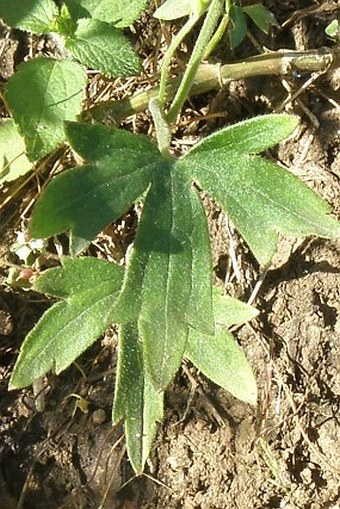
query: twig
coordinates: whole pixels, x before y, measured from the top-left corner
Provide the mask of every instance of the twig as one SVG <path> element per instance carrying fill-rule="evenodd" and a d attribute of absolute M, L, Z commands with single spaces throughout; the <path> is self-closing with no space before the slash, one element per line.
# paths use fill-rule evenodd
<path fill-rule="evenodd" d="M 199 68 L 190 92 L 190 96 L 198 95 L 213 90 L 219 89 L 221 85 L 225 85 L 235 80 L 264 75 L 290 76 L 293 71 L 322 72 L 340 67 L 340 49 L 336 48 L 320 47 L 322 48 L 306 51 L 281 50 L 276 52 L 269 52 L 246 59 L 241 61 L 223 65 L 217 64 L 201 64 Z M 151 99 L 158 95 L 158 85 L 145 91 L 139 92 L 129 98 L 116 101 L 108 101 L 97 104 L 84 112 L 85 118 L 93 118 L 98 121 L 109 120 L 118 124 L 124 119 L 129 116 L 146 110 Z M 168 83 L 167 90 L 167 99 L 171 100 L 174 96 L 181 81 L 178 77 Z"/>
<path fill-rule="evenodd" d="M 314 5 L 297 11 L 293 13 L 293 15 L 288 18 L 281 26 L 282 29 L 307 16 L 312 15 L 326 13 L 336 12 L 339 8 L 339 4 L 331 1 L 327 1 L 320 5 Z"/>

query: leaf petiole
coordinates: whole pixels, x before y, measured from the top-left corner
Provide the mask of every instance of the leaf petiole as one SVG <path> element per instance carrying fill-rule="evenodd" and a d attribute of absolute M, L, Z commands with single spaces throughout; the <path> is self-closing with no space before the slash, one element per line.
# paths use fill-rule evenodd
<path fill-rule="evenodd" d="M 200 18 L 202 14 L 192 14 L 176 35 L 172 40 L 169 47 L 166 52 L 164 60 L 162 66 L 159 88 L 159 92 L 158 96 L 161 110 L 164 110 L 165 105 L 167 98 L 167 85 L 169 77 L 170 71 L 170 67 L 172 58 L 175 52 L 181 43 L 187 35 L 192 29 Z"/>
<path fill-rule="evenodd" d="M 193 50 L 183 77 L 167 115 L 167 121 L 171 124 L 174 122 L 182 107 L 186 99 L 193 84 L 197 71 L 210 40 L 211 40 L 219 19 L 223 12 L 224 8 L 224 0 L 212 0 L 202 27 Z"/>

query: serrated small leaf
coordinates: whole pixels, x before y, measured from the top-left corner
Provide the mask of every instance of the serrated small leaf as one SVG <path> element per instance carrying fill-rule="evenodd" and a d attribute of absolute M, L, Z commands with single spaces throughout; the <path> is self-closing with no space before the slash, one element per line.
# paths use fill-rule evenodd
<path fill-rule="evenodd" d="M 156 9 L 153 16 L 158 19 L 166 21 L 170 21 L 176 19 L 186 16 L 188 16 L 192 13 L 192 9 L 190 0 L 166 0 L 161 6 Z"/>
<path fill-rule="evenodd" d="M 231 25 L 229 29 L 229 39 L 230 49 L 233 50 L 242 42 L 245 37 L 247 33 L 247 22 L 246 17 L 241 7 L 235 4 L 232 4 L 229 11 L 230 21 L 231 19 Z"/>
<path fill-rule="evenodd" d="M 200 185 L 206 191 L 222 205 L 260 263 L 264 265 L 269 263 L 276 249 L 279 234 L 298 237 L 310 235 L 316 235 L 327 238 L 334 238 L 340 236 L 340 223 L 328 215 L 330 208 L 327 203 L 286 170 L 273 163 L 258 156 L 242 153 L 242 148 L 254 151 L 269 146 L 268 139 L 260 140 L 258 128 L 262 121 L 260 117 L 256 122 L 249 122 L 249 133 L 247 134 L 247 122 L 242 123 L 241 130 L 228 128 L 207 139 L 191 151 L 182 161 L 184 167 Z M 274 133 L 278 118 L 274 119 L 269 140 L 279 139 L 283 132 L 280 120 L 278 124 L 278 132 Z M 262 117 L 265 125 L 270 126 L 269 117 Z M 286 126 L 290 129 L 294 126 L 289 121 Z M 251 135 L 253 128 L 256 135 L 253 140 Z M 243 140 L 238 137 L 244 132 Z"/>
<path fill-rule="evenodd" d="M 53 24 L 54 17 L 58 15 L 58 10 L 56 4 L 51 0 L 0 0 L 0 16 L 9 26 L 39 34 L 49 32 Z"/>
<path fill-rule="evenodd" d="M 214 332 L 211 302 L 211 257 L 206 219 L 202 205 L 195 189 L 173 167 L 169 162 L 157 175 L 146 198 L 140 224 L 128 264 L 124 285 L 117 309 L 119 321 L 137 320 L 144 347 L 146 365 L 155 386 L 162 390 L 169 384 L 180 365 L 186 342 L 189 324 L 208 333 Z"/>
<path fill-rule="evenodd" d="M 56 60 L 49 58 L 39 57 L 21 64 L 17 71 L 10 79 L 6 86 L 5 97 L 15 122 L 19 125 L 20 132 L 25 139 L 28 157 L 32 161 L 37 160 L 52 151 L 65 140 L 64 125 L 64 120 L 74 120 L 81 111 L 82 103 L 85 98 L 86 75 L 82 67 L 77 63 L 64 60 Z"/>
<path fill-rule="evenodd" d="M 258 27 L 261 30 L 266 34 L 268 34 L 272 26 L 279 26 L 279 25 L 273 13 L 269 10 L 261 3 L 258 3 L 242 7 L 243 11 L 247 14 Z"/>
<path fill-rule="evenodd" d="M 206 336 L 190 328 L 190 330 L 186 347 L 185 356 L 207 377 L 242 401 L 255 405 L 257 400 L 257 385 L 251 368 L 242 350 L 230 332 L 224 328 L 229 326 L 244 323 L 255 317 L 259 313 L 255 308 L 223 294 L 215 287 L 213 303 L 216 328 L 214 336 Z"/>
<path fill-rule="evenodd" d="M 17 127 L 12 119 L 2 119 L 0 122 L 0 185 L 6 182 L 12 181 L 22 176 L 32 169 L 32 164 L 28 159 L 26 155 L 26 149 L 24 140 L 19 133 Z"/>
<path fill-rule="evenodd" d="M 118 28 L 125 28 L 132 24 L 140 15 L 147 6 L 148 0 L 131 0 L 128 2 L 125 0 L 67 0 L 67 4 L 70 4 L 70 8 L 73 15 L 80 17 L 90 17 L 94 19 L 115 25 Z M 87 16 L 83 14 L 87 12 Z"/>
<path fill-rule="evenodd" d="M 137 323 L 128 323 L 120 326 L 119 337 L 118 362 L 113 413 L 113 422 L 124 420 L 128 454 L 132 467 L 137 475 L 143 472 L 146 459 L 148 458 L 157 428 L 157 423 L 163 420 L 163 392 L 154 388 L 144 367 L 142 346 L 138 333 Z"/>
<path fill-rule="evenodd" d="M 93 19 L 80 19 L 76 30 L 73 36 L 68 38 L 65 43 L 65 47 L 70 51 L 75 58 L 90 68 L 98 70 L 109 76 L 128 76 L 138 74 L 141 68 L 139 59 L 132 46 L 121 31 L 117 28 L 107 23 Z"/>
<path fill-rule="evenodd" d="M 76 259 L 64 258 L 62 262 L 64 267 L 46 270 L 36 283 L 35 290 L 65 299 L 55 304 L 45 312 L 36 325 L 27 336 L 22 346 L 12 374 L 10 384 L 11 388 L 21 388 L 28 385 L 51 369 L 55 370 L 57 374 L 65 369 L 99 337 L 114 320 L 114 312 L 117 296 L 121 286 L 123 275 L 123 269 L 109 262 L 92 258 L 84 258 Z"/>
<path fill-rule="evenodd" d="M 66 127 L 69 138 L 81 155 L 89 157 L 92 162 L 83 166 L 70 169 L 57 176 L 47 187 L 38 201 L 33 212 L 30 224 L 31 235 L 36 238 L 45 238 L 64 231 L 70 228 L 73 235 L 84 241 L 90 241 L 105 227 L 123 214 L 136 199 L 145 191 L 149 184 L 153 174 L 161 164 L 161 157 L 154 145 L 145 138 L 120 130 L 113 130 L 103 126 L 87 126 L 80 124 L 73 124 Z"/>

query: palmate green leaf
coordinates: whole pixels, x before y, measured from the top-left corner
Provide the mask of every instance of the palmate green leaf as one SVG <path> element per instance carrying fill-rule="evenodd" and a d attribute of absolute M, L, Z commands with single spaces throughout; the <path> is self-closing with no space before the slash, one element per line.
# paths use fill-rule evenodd
<path fill-rule="evenodd" d="M 208 336 L 190 328 L 185 355 L 204 375 L 242 401 L 255 405 L 257 401 L 257 385 L 251 368 L 242 350 L 230 332 L 225 328 L 234 325 L 239 325 L 254 318 L 259 313 L 255 308 L 230 297 L 221 294 L 220 289 L 214 288 L 214 296 L 213 303 L 216 326 L 215 335 Z"/>
<path fill-rule="evenodd" d="M 58 14 L 58 8 L 53 0 L 0 0 L 0 16 L 9 26 L 23 30 L 39 34 L 49 32 L 53 24 L 53 20 Z"/>
<path fill-rule="evenodd" d="M 45 271 L 35 284 L 35 290 L 63 299 L 49 308 L 27 336 L 22 346 L 11 377 L 10 384 L 11 388 L 20 388 L 28 385 L 51 369 L 54 369 L 57 374 L 64 370 L 102 334 L 114 320 L 116 300 L 121 287 L 123 275 L 123 269 L 111 263 L 93 258 L 82 258 L 78 259 L 64 258 L 62 262 L 63 266 Z"/>
<path fill-rule="evenodd" d="M 158 173 L 146 198 L 140 224 L 128 264 L 123 288 L 117 308 L 118 321 L 127 321 L 138 320 L 139 333 L 143 343 L 146 367 L 156 388 L 163 389 L 169 384 L 180 365 L 186 344 L 189 325 L 212 335 L 214 329 L 211 298 L 211 258 L 206 217 L 199 197 L 196 191 L 170 161 L 168 167 L 164 166 L 163 171 Z"/>
<path fill-rule="evenodd" d="M 69 123 L 66 127 L 67 136 L 74 149 L 83 157 L 89 160 L 89 164 L 64 171 L 61 175 L 57 176 L 44 191 L 33 212 L 30 224 L 30 234 L 36 238 L 46 238 L 69 229 L 73 235 L 89 242 L 105 227 L 123 214 L 136 199 L 145 191 L 149 184 L 155 169 L 162 165 L 162 159 L 155 145 L 145 137 L 135 135 L 122 130 L 113 130 L 104 126 Z"/>
<path fill-rule="evenodd" d="M 11 77 L 6 86 L 5 97 L 15 122 L 19 127 L 21 133 L 25 140 L 28 158 L 32 161 L 37 160 L 52 151 L 65 140 L 64 120 L 74 120 L 82 109 L 82 103 L 85 98 L 86 75 L 82 67 L 77 63 L 64 60 L 56 60 L 49 58 L 39 57 L 20 64 L 16 73 Z"/>
<path fill-rule="evenodd" d="M 17 127 L 12 119 L 2 119 L 0 122 L 0 185 L 6 182 L 9 182 L 14 180 L 25 174 L 32 169 L 32 164 L 28 159 L 26 155 L 26 149 L 24 140 L 19 133 Z"/>
<path fill-rule="evenodd" d="M 131 0 L 128 2 L 125 0 L 66 0 L 67 5 L 68 5 L 73 16 L 78 19 L 82 17 L 90 17 L 97 20 L 112 24 L 118 28 L 125 28 L 132 24 L 140 15 L 147 6 L 148 0 Z"/>
<path fill-rule="evenodd" d="M 77 28 L 73 36 L 66 39 L 65 46 L 72 54 L 75 58 L 90 68 L 99 70 L 103 73 L 109 76 L 128 76 L 137 74 L 140 70 L 140 62 L 130 43 L 123 34 L 121 30 L 107 23 L 93 19 L 85 19 L 78 20 Z"/>
<path fill-rule="evenodd" d="M 119 335 L 119 345 L 118 364 L 113 412 L 113 423 L 124 419 L 128 455 L 134 470 L 137 475 L 142 473 L 147 458 L 148 458 L 157 427 L 157 422 L 161 422 L 163 418 L 163 392 L 154 388 L 147 372 L 144 368 L 142 345 L 138 333 L 137 323 L 127 323 L 120 326 Z"/>
<path fill-rule="evenodd" d="M 296 119 L 286 115 L 268 115 L 238 124 L 212 135 L 192 149 L 182 160 L 182 166 L 202 188 L 220 203 L 250 247 L 258 261 L 264 266 L 269 263 L 276 249 L 279 234 L 299 237 L 309 235 L 316 235 L 327 238 L 334 238 L 340 236 L 340 224 L 333 218 L 328 215 L 330 206 L 288 171 L 269 161 L 253 154 L 262 150 L 277 142 L 291 132 L 297 123 Z"/>

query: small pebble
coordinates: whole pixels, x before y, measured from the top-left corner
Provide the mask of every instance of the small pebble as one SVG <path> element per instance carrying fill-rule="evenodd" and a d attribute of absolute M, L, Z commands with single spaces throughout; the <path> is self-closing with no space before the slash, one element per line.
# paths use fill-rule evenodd
<path fill-rule="evenodd" d="M 95 410 L 92 415 L 93 422 L 96 424 L 103 424 L 106 420 L 106 413 L 104 409 L 98 408 L 100 409 Z"/>

